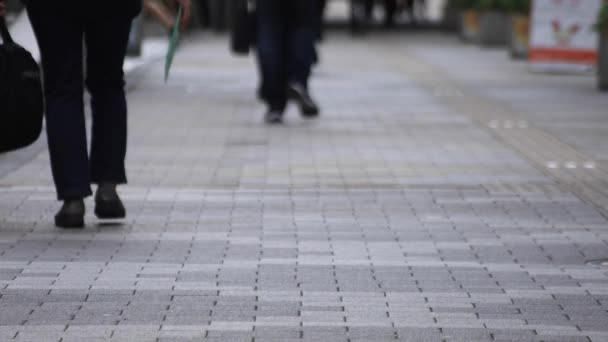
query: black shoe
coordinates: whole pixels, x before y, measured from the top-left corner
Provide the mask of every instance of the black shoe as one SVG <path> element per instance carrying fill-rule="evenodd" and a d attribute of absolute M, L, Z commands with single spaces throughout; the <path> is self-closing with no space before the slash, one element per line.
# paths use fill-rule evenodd
<path fill-rule="evenodd" d="M 265 115 L 264 119 L 265 123 L 272 125 L 280 124 L 283 123 L 283 110 L 279 110 L 271 108 Z"/>
<path fill-rule="evenodd" d="M 292 84 L 288 86 L 287 94 L 289 98 L 296 101 L 300 107 L 302 116 L 306 118 L 315 118 L 319 116 L 319 108 L 310 95 L 305 87 L 301 85 L 297 84 Z"/>
<path fill-rule="evenodd" d="M 71 229 L 79 229 L 84 228 L 84 224 L 85 206 L 83 199 L 71 199 L 65 200 L 62 207 L 55 217 L 55 225 L 60 228 Z"/>
<path fill-rule="evenodd" d="M 97 190 L 95 198 L 95 215 L 100 219 L 122 219 L 126 217 L 126 210 L 116 190 L 116 184 L 100 184 Z"/>

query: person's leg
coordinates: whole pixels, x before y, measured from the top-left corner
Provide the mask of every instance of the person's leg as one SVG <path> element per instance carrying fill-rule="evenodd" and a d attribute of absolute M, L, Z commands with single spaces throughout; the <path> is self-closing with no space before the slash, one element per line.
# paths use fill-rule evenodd
<path fill-rule="evenodd" d="M 125 161 L 127 145 L 127 107 L 124 83 L 123 63 L 125 57 L 132 17 L 126 16 L 122 17 L 118 14 L 111 18 L 102 17 L 90 19 L 86 27 L 85 38 L 87 50 L 87 75 L 86 84 L 91 96 L 92 118 L 93 118 L 91 152 L 91 179 L 93 183 L 108 183 L 121 184 L 126 183 Z"/>
<path fill-rule="evenodd" d="M 365 20 L 370 21 L 373 19 L 374 5 L 375 0 L 364 0 L 364 6 Z"/>
<path fill-rule="evenodd" d="M 384 24 L 386 27 L 390 27 L 394 26 L 395 17 L 397 9 L 397 1 L 395 0 L 384 0 L 385 14 L 385 19 Z"/>
<path fill-rule="evenodd" d="M 123 64 L 126 52 L 132 17 L 124 13 L 117 13 L 112 19 L 105 16 L 93 16 L 89 19 L 85 32 L 85 40 L 87 48 L 87 77 L 86 84 L 91 94 L 91 102 L 93 121 L 91 152 L 91 178 L 93 182 L 99 185 L 95 198 L 95 214 L 102 219 L 117 219 L 126 217 L 126 211 L 116 191 L 116 185 L 126 183 L 125 161 L 127 146 L 127 108 L 124 81 Z"/>
<path fill-rule="evenodd" d="M 373 16 L 373 12 L 374 0 L 350 0 L 350 27 L 351 33 L 355 34 L 359 34 L 364 33 L 367 29 Z"/>
<path fill-rule="evenodd" d="M 287 39 L 288 82 L 291 83 L 295 82 L 300 84 L 307 88 L 312 64 L 314 61 L 314 42 L 315 40 L 314 21 L 310 19 L 315 12 L 310 1 L 306 0 L 290 0 L 291 5 L 289 9 Z"/>
<path fill-rule="evenodd" d="M 317 0 L 317 8 L 316 17 L 317 21 L 316 22 L 317 30 L 316 35 L 317 33 L 316 39 L 319 40 L 319 41 L 323 39 L 324 35 L 324 21 L 325 11 L 327 3 L 327 0 Z"/>
<path fill-rule="evenodd" d="M 427 5 L 425 0 L 420 0 L 416 1 L 412 0 L 414 3 L 413 7 L 414 7 L 413 15 L 415 20 L 418 21 L 425 21 L 426 19 L 426 13 L 427 9 L 426 5 Z"/>
<path fill-rule="evenodd" d="M 258 58 L 261 74 L 261 81 L 260 94 L 262 99 L 267 103 L 271 110 L 284 110 L 287 99 L 285 86 L 286 82 L 285 43 L 285 29 L 284 4 L 285 0 L 258 0 L 257 4 L 258 26 L 257 48 Z"/>
<path fill-rule="evenodd" d="M 319 109 L 310 96 L 308 92 L 308 85 L 312 67 L 315 57 L 315 28 L 313 19 L 315 10 L 310 1 L 306 0 L 291 0 L 288 10 L 287 47 L 288 79 L 288 96 L 299 103 L 303 115 L 309 117 L 313 117 L 318 115 Z"/>
<path fill-rule="evenodd" d="M 48 4 L 44 1 L 33 1 L 27 9 L 41 52 L 46 103 L 46 126 L 52 171 L 59 200 L 83 198 L 91 195 L 83 98 L 83 71 L 82 62 L 83 50 L 82 46 L 83 32 L 81 18 L 59 6 Z"/>
<path fill-rule="evenodd" d="M 404 9 L 408 16 L 409 21 L 410 19 L 411 24 L 415 25 L 416 23 L 415 4 L 415 0 L 406 0 Z"/>
<path fill-rule="evenodd" d="M 324 36 L 324 28 L 325 24 L 324 20 L 324 16 L 326 5 L 326 0 L 316 0 L 315 25 L 315 43 L 319 43 L 323 40 Z M 315 65 L 319 63 L 320 58 L 318 48 L 319 47 L 315 46 L 313 57 L 313 64 Z"/>

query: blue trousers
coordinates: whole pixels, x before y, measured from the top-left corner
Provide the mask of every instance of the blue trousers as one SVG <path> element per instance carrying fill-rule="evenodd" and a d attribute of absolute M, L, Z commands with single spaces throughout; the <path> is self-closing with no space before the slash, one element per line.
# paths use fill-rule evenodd
<path fill-rule="evenodd" d="M 307 88 L 311 69 L 315 56 L 315 38 L 317 29 L 315 25 L 317 21 L 316 3 L 312 0 L 257 0 L 257 21 L 258 25 L 257 36 L 257 50 L 261 76 L 260 97 L 270 106 L 276 108 L 284 108 L 287 102 L 286 87 L 291 82 L 297 82 Z"/>
<path fill-rule="evenodd" d="M 86 2 L 80 6 L 64 6 L 54 1 L 31 1 L 27 8 L 41 51 L 45 90 L 46 110 L 45 117 L 52 172 L 59 200 L 91 196 L 91 183 L 113 182 L 119 184 L 126 182 L 125 162 L 127 139 L 127 107 L 124 88 L 123 65 L 133 13 L 120 13 L 119 9 L 111 16 L 97 14 L 86 7 Z M 83 96 L 85 84 L 91 95 L 92 121 L 92 130 L 90 156 L 88 152 Z M 83 53 L 86 46 L 86 81 L 84 80 Z"/>

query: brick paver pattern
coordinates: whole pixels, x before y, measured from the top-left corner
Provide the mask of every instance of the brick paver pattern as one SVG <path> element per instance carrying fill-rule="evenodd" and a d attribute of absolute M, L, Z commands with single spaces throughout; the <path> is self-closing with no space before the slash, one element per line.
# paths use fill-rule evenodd
<path fill-rule="evenodd" d="M 586 262 L 608 257 L 608 222 L 598 206 L 561 185 L 560 180 L 493 134 L 496 129 L 540 128 L 590 156 L 588 168 L 580 167 L 580 174 L 605 166 L 608 147 L 600 143 L 607 127 L 608 98 L 593 91 L 593 78 L 527 74 L 524 64 L 512 64 L 504 51 L 485 51 L 458 43 L 455 38 L 426 34 L 371 35 L 357 40 L 337 33 L 326 41 L 311 87 L 325 110 L 318 121 L 305 121 L 291 108 L 284 126 L 268 127 L 261 122 L 264 109 L 255 99 L 256 71 L 253 60 L 230 58 L 224 37 L 197 36 L 182 45 L 169 85 L 162 84 L 162 62 L 153 62 L 131 76 L 130 109 L 129 186 L 120 189 L 130 213 L 125 222 L 100 223 L 90 214 L 84 231 L 55 230 L 51 220 L 59 205 L 55 200 L 46 151 L 40 150 L 31 160 L 6 156 L 0 162 L 17 163 L 0 177 L 0 341 L 66 342 L 71 341 L 246 341 L 251 342 L 340 341 L 608 341 L 608 270 Z M 508 123 L 497 120 L 485 127 L 444 100 L 471 95 L 520 113 L 524 121 Z M 429 88 L 436 74 L 459 86 Z M 566 128 L 578 119 L 575 129 L 594 128 L 584 139 Z M 547 161 L 550 168 L 569 167 L 566 161 Z M 423 62 L 435 71 L 410 67 Z"/>

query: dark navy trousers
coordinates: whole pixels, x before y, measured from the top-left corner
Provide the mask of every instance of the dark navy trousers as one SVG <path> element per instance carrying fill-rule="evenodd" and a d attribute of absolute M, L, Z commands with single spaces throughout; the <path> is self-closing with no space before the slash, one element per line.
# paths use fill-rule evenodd
<path fill-rule="evenodd" d="M 261 98 L 270 106 L 276 108 L 284 108 L 287 102 L 287 85 L 291 82 L 297 82 L 307 88 L 311 69 L 315 56 L 315 43 L 317 16 L 316 2 L 312 0 L 257 0 L 257 47 L 258 59 L 262 78 L 260 90 Z"/>
<path fill-rule="evenodd" d="M 38 41 L 41 52 L 45 91 L 46 109 L 45 117 L 52 172 L 59 200 L 91 196 L 91 183 L 113 182 L 119 184 L 126 183 L 125 160 L 127 145 L 127 105 L 125 96 L 123 66 L 133 13 L 121 14 L 119 9 L 111 15 L 96 13 L 87 7 L 87 1 L 30 1 L 26 7 Z M 90 155 L 87 148 L 87 137 L 83 97 L 85 85 L 91 96 L 92 128 Z M 74 4 L 73 6 L 61 5 L 66 3 Z M 82 55 L 86 49 L 86 59 Z"/>

